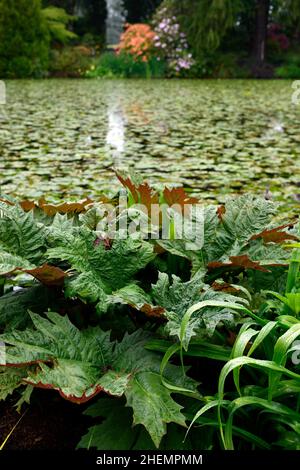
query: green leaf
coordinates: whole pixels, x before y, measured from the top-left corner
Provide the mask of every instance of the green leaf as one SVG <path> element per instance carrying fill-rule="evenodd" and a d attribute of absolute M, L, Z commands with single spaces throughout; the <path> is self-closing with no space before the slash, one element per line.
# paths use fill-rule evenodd
<path fill-rule="evenodd" d="M 251 397 L 243 396 L 231 402 L 228 408 L 229 413 L 229 417 L 226 423 L 224 436 L 225 450 L 234 450 L 233 439 L 232 440 L 233 428 L 233 423 L 234 413 L 242 407 L 251 405 L 253 407 L 257 407 L 261 408 L 265 411 L 272 412 L 272 413 L 286 416 L 291 420 L 296 420 L 298 423 L 300 419 L 300 414 L 296 412 L 290 408 L 277 402 L 267 400 L 262 398 L 256 397 Z"/>
<path fill-rule="evenodd" d="M 49 258 L 68 262 L 72 270 L 76 270 L 79 274 L 66 282 L 66 297 L 78 297 L 85 301 L 97 304 L 98 313 L 105 313 L 109 305 L 115 303 L 135 303 L 137 290 L 133 293 L 134 276 L 154 258 L 153 248 L 149 243 L 135 240 L 129 238 L 125 240 L 114 240 L 111 247 L 107 249 L 102 241 L 96 239 L 96 234 L 89 231 L 83 228 L 61 240 L 56 247 L 48 250 L 47 254 Z M 134 294 L 132 300 L 130 292 Z M 138 292 L 142 295 L 142 289 Z"/>
<path fill-rule="evenodd" d="M 160 373 L 147 372 L 136 375 L 126 393 L 127 402 L 127 406 L 131 406 L 134 410 L 134 424 L 140 424 L 144 425 L 150 434 L 154 443 L 158 447 L 162 438 L 166 432 L 167 428 L 166 424 L 173 422 L 185 427 L 185 418 L 181 411 L 182 407 L 171 398 L 171 391 L 166 388 L 161 381 Z"/>
<path fill-rule="evenodd" d="M 15 292 L 10 292 L 0 297 L 0 328 L 5 329 L 5 331 L 10 331 L 16 329 L 22 329 L 31 324 L 31 320 L 27 310 L 32 310 L 37 313 L 41 313 L 50 307 L 54 307 L 57 302 L 56 292 L 42 285 L 38 285 L 31 287 L 22 289 Z"/>
<path fill-rule="evenodd" d="M 231 269 L 230 257 L 237 257 L 235 267 L 239 267 L 238 258 L 246 255 L 249 261 L 247 270 L 257 269 L 261 266 L 278 265 L 283 262 L 287 263 L 288 253 L 275 243 L 266 243 L 261 239 L 254 238 L 268 227 L 276 208 L 272 202 L 250 195 L 243 195 L 237 198 L 229 198 L 221 210 L 212 205 L 204 208 L 203 215 L 198 230 L 201 234 L 201 243 L 194 245 L 192 249 L 188 249 L 188 235 L 183 239 L 158 241 L 158 244 L 171 253 L 189 259 L 192 263 L 194 272 L 209 265 L 211 269 L 221 268 L 226 270 Z"/>
<path fill-rule="evenodd" d="M 36 267 L 25 259 L 15 255 L 7 252 L 1 251 L 0 254 L 0 276 L 11 273 L 17 269 L 15 268 L 32 269 Z"/>
<path fill-rule="evenodd" d="M 243 303 L 248 303 L 244 299 L 232 296 L 226 293 L 215 291 L 204 284 L 204 273 L 200 271 L 189 281 L 184 283 L 176 276 L 172 276 L 173 283 L 171 285 L 168 275 L 160 272 L 157 284 L 152 286 L 151 294 L 155 304 L 159 305 L 165 309 L 165 315 L 168 320 L 166 328 L 171 336 L 177 336 L 186 350 L 191 339 L 196 333 L 198 328 L 205 328 L 208 334 L 212 335 L 217 325 L 223 321 L 231 323 L 234 317 L 233 314 L 234 310 L 232 307 L 236 305 L 240 306 Z"/>
<path fill-rule="evenodd" d="M 281 366 L 285 366 L 287 358 L 287 352 L 290 346 L 297 338 L 300 334 L 300 324 L 298 323 L 289 328 L 284 334 L 280 336 L 276 343 L 274 347 L 273 362 Z M 269 387 L 268 394 L 270 401 L 272 398 L 272 396 L 280 379 L 280 374 L 270 370 L 269 379 Z"/>
<path fill-rule="evenodd" d="M 162 385 L 160 371 L 160 356 L 145 349 L 145 344 L 151 338 L 149 334 L 139 330 L 131 335 L 126 334 L 120 343 L 110 341 L 110 332 L 104 332 L 98 327 L 79 331 L 67 318 L 49 311 L 46 319 L 32 313 L 30 314 L 36 330 L 14 331 L 0 336 L 0 340 L 6 342 L 6 366 L 21 366 L 36 364 L 34 371 L 28 370 L 28 376 L 22 382 L 39 387 L 56 389 L 64 398 L 77 403 L 85 402 L 102 391 L 115 396 L 126 395 L 127 405 L 132 407 L 134 412 L 134 424 L 144 424 L 157 447 L 166 430 L 166 423 L 173 422 L 184 425 L 184 417 L 180 411 L 181 407 L 171 398 L 171 391 Z M 183 375 L 179 366 L 167 365 L 164 375 L 167 381 L 178 388 L 187 388 L 195 392 L 197 383 Z"/>
<path fill-rule="evenodd" d="M 4 203 L 0 202 L 0 208 L 3 216 L 0 219 L 0 251 L 4 251 L 21 258 L 25 259 L 27 263 L 31 263 L 37 265 L 41 264 L 44 259 L 45 245 L 45 231 L 43 225 L 36 222 L 32 212 L 25 212 L 18 206 L 11 206 Z"/>
<path fill-rule="evenodd" d="M 22 379 L 26 377 L 27 373 L 26 368 L 8 368 L 4 366 L 0 366 L 0 400 L 4 400 L 18 388 L 22 385 Z"/>
<path fill-rule="evenodd" d="M 183 352 L 184 356 L 198 357 L 202 357 L 210 359 L 226 362 L 230 359 L 231 350 L 229 347 L 218 345 L 203 341 L 197 340 L 192 340 L 189 345 L 189 348 L 187 352 Z M 146 349 L 166 353 L 173 343 L 170 341 L 163 340 L 159 340 L 155 339 L 150 341 L 146 344 Z"/>
<path fill-rule="evenodd" d="M 91 427 L 86 435 L 84 435 L 78 445 L 78 448 L 105 450 L 109 449 L 112 450 L 146 450 L 155 449 L 154 445 L 146 431 L 140 426 L 133 426 L 133 417 L 132 410 L 124 406 L 123 400 L 109 399 L 102 398 L 85 411 L 86 415 L 98 418 L 100 417 L 104 418 L 102 423 Z"/>
<path fill-rule="evenodd" d="M 218 408 L 218 416 L 221 438 L 225 449 L 226 447 L 226 442 L 223 430 L 223 425 L 221 415 L 221 408 L 223 400 L 224 394 L 225 383 L 226 379 L 230 372 L 234 371 L 235 369 L 245 365 L 262 370 L 269 374 L 272 372 L 276 373 L 280 375 L 285 375 L 293 379 L 300 380 L 300 375 L 293 372 L 286 368 L 271 361 L 250 358 L 248 357 L 239 357 L 229 361 L 223 368 L 221 372 L 219 377 L 218 390 L 219 401 Z"/>

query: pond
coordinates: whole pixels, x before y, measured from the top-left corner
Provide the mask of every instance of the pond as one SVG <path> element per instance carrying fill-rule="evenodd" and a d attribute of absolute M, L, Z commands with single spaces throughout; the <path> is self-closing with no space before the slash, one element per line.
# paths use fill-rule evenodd
<path fill-rule="evenodd" d="M 299 208 L 300 152 L 300 107 L 291 103 L 292 90 L 290 81 L 220 80 L 128 80 L 46 80 L 42 81 L 7 81 L 7 104 L 0 107 L 1 194 L 38 199 L 42 194 L 53 199 L 95 197 L 103 190 L 111 192 L 118 186 L 111 167 L 133 167 L 154 183 L 183 184 L 187 190 L 205 200 L 223 202 L 225 195 L 249 191 L 263 195 L 268 187 L 274 200 L 283 202 L 283 209 L 296 214 Z"/>

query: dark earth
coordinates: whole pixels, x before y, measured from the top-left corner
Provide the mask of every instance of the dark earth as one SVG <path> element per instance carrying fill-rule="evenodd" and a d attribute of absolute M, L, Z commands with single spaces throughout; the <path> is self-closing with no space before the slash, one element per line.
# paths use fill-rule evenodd
<path fill-rule="evenodd" d="M 75 405 L 61 398 L 55 391 L 35 390 L 31 400 L 30 406 L 24 404 L 20 415 L 16 410 L 14 405 L 17 401 L 15 396 L 0 404 L 0 447 L 25 410 L 26 412 L 22 419 L 8 440 L 4 447 L 5 450 L 74 450 L 84 433 L 85 435 L 92 419 L 82 414 L 86 406 Z"/>

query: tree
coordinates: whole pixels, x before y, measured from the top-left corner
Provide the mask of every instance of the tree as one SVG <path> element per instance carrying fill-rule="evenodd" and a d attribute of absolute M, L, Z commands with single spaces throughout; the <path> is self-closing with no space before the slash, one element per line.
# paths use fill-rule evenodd
<path fill-rule="evenodd" d="M 7 77 L 21 77 L 40 76 L 47 70 L 49 50 L 49 34 L 47 25 L 41 11 L 41 4 L 40 0 L 0 0 L 0 76 L 4 78 Z"/>
<path fill-rule="evenodd" d="M 242 0 L 185 0 L 184 2 L 179 0 L 164 0 L 164 5 L 169 8 L 173 9 L 178 16 L 188 36 L 190 42 L 194 50 L 194 54 L 197 56 L 205 51 L 211 51 L 217 49 L 228 29 L 232 28 L 237 20 L 237 16 L 241 9 Z"/>
<path fill-rule="evenodd" d="M 240 55 L 248 56 L 248 63 L 256 76 L 265 75 L 272 73 L 272 68 L 268 67 L 267 45 L 268 27 L 273 22 L 279 22 L 290 36 L 295 38 L 295 44 L 300 34 L 300 0 L 176 0 L 164 0 L 163 4 L 177 15 L 187 35 L 193 50 L 194 57 L 199 58 L 211 55 L 218 49 L 222 52 L 233 52 Z M 232 49 L 233 44 L 237 49 Z"/>
<path fill-rule="evenodd" d="M 50 6 L 42 10 L 42 13 L 46 21 L 52 41 L 64 44 L 68 43 L 70 40 L 78 38 L 76 34 L 68 29 L 68 24 L 76 19 L 75 17 L 70 15 L 62 8 L 53 6 Z"/>
<path fill-rule="evenodd" d="M 65 9 L 70 15 L 78 17 L 74 25 L 74 32 L 81 36 L 86 34 L 105 37 L 105 23 L 107 14 L 106 7 L 106 0 L 44 0 L 43 3 L 45 7 L 53 6 Z"/>
<path fill-rule="evenodd" d="M 294 39 L 296 43 L 299 43 L 300 33 L 300 0 L 277 0 L 274 10 L 275 10 L 275 14 L 279 22 L 286 25 L 291 35 L 292 39 Z"/>
<path fill-rule="evenodd" d="M 266 55 L 267 32 L 269 19 L 270 5 L 270 0 L 256 0 L 255 9 L 255 31 L 253 43 L 253 54 L 254 62 L 255 66 L 260 67 L 265 63 Z"/>

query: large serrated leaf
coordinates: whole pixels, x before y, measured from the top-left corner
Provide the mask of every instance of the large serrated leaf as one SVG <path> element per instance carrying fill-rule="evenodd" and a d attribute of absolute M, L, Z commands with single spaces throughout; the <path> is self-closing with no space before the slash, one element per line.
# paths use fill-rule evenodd
<path fill-rule="evenodd" d="M 0 297 L 0 328 L 9 331 L 16 329 L 22 329 L 32 323 L 29 315 L 28 310 L 32 310 L 37 313 L 41 313 L 50 307 L 54 308 L 57 303 L 57 297 L 54 291 L 41 285 L 31 287 L 22 289 L 15 292 L 10 292 Z"/>
<path fill-rule="evenodd" d="M 105 313 L 110 304 L 119 303 L 135 304 L 137 291 L 133 292 L 134 276 L 154 258 L 153 248 L 149 243 L 130 239 L 113 241 L 112 246 L 108 249 L 101 240 L 96 239 L 96 234 L 83 228 L 76 233 L 70 234 L 69 237 L 61 241 L 57 247 L 48 250 L 48 257 L 68 262 L 79 274 L 66 282 L 66 293 L 67 297 L 78 297 L 84 301 L 97 304 L 97 312 Z"/>
<path fill-rule="evenodd" d="M 4 203 L 0 203 L 0 207 L 2 214 L 0 221 L 0 246 L 3 250 L 21 258 L 26 259 L 28 263 L 39 264 L 43 261 L 45 249 L 45 231 L 43 225 L 37 223 L 32 212 L 25 212 L 18 206 L 11 206 Z"/>
<path fill-rule="evenodd" d="M 200 271 L 189 281 L 184 283 L 176 276 L 171 277 L 173 281 L 171 284 L 167 274 L 160 272 L 157 284 L 152 286 L 152 296 L 155 305 L 159 305 L 164 308 L 164 313 L 168 320 L 166 328 L 171 336 L 176 336 L 182 341 L 181 333 L 182 321 L 187 311 L 194 305 L 200 302 L 210 301 L 223 302 L 224 307 L 205 307 L 201 311 L 195 313 L 190 317 L 185 329 L 184 340 L 185 349 L 187 348 L 191 338 L 196 334 L 197 329 L 202 328 L 206 329 L 207 335 L 212 335 L 216 327 L 221 321 L 232 322 L 233 318 L 233 311 L 231 307 L 235 304 L 239 305 L 246 302 L 245 300 L 223 292 L 217 292 L 208 286 L 204 284 L 204 272 Z M 226 309 L 226 302 L 229 304 Z"/>
<path fill-rule="evenodd" d="M 84 435 L 78 445 L 78 448 L 94 449 L 101 450 L 129 450 L 133 449 L 138 450 L 146 450 L 155 449 L 154 445 L 146 431 L 140 426 L 133 426 L 133 421 L 132 410 L 124 405 L 123 400 L 110 399 L 102 398 L 90 407 L 84 414 L 95 417 L 104 417 L 103 423 L 94 426 L 89 429 L 86 435 Z"/>
<path fill-rule="evenodd" d="M 140 330 L 130 335 L 126 334 L 121 342 L 111 342 L 109 332 L 104 332 L 98 327 L 79 330 L 66 318 L 50 311 L 46 318 L 30 313 L 36 330 L 14 331 L 0 336 L 0 340 L 6 342 L 6 365 L 24 367 L 36 364 L 35 370 L 28 370 L 27 376 L 21 382 L 39 387 L 57 389 L 64 398 L 77 403 L 85 402 L 101 392 L 116 396 L 126 395 L 128 405 L 133 408 L 134 423 L 144 424 L 157 447 L 166 431 L 166 424 L 172 421 L 184 426 L 184 417 L 180 411 L 181 407 L 172 399 L 170 390 L 162 384 L 160 370 L 160 356 L 144 349 L 151 335 Z M 181 368 L 169 364 L 164 373 L 168 383 L 187 388 L 194 392 L 197 384 L 182 374 Z"/>
<path fill-rule="evenodd" d="M 8 368 L 0 365 L 0 400 L 4 400 L 18 388 L 22 385 L 22 379 L 26 377 L 28 371 L 24 368 Z"/>

